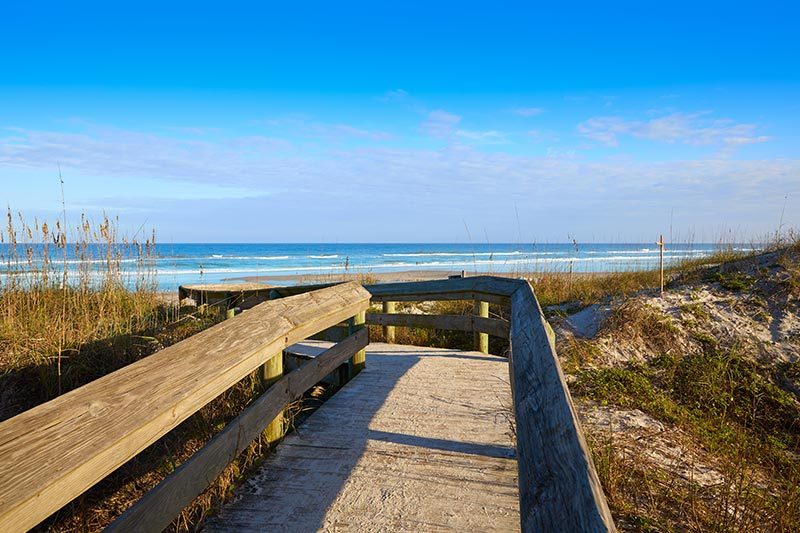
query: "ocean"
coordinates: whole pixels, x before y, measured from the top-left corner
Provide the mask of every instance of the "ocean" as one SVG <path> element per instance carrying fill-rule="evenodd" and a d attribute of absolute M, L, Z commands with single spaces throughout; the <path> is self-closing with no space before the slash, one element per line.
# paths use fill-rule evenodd
<path fill-rule="evenodd" d="M 194 243 L 190 244 L 157 244 L 147 263 L 160 290 L 171 291 L 184 284 L 232 282 L 255 277 L 261 282 L 284 285 L 297 283 L 291 276 L 320 276 L 344 273 L 364 274 L 418 270 L 441 271 L 443 275 L 464 270 L 469 274 L 548 271 L 601 272 L 650 269 L 658 266 L 658 246 L 654 243 L 583 243 L 485 244 L 462 243 L 440 244 L 421 243 L 363 244 L 349 243 L 245 244 Z M 665 264 L 669 266 L 683 260 L 708 256 L 720 247 L 714 244 L 668 244 L 664 253 Z M 125 279 L 134 279 L 133 273 L 142 263 L 135 252 L 119 246 L 116 251 Z M 106 268 L 106 247 L 91 244 L 86 252 L 92 267 L 99 272 Z M 0 283 L 7 275 L 8 244 L 0 244 Z M 67 263 L 72 275 L 76 275 L 78 266 L 87 262 L 78 258 L 76 250 L 70 250 Z M 59 252 L 51 248 L 52 268 L 59 269 L 63 263 Z M 41 245 L 34 245 L 34 261 L 41 255 Z M 736 249 L 751 250 L 749 245 L 739 245 Z"/>
<path fill-rule="evenodd" d="M 296 282 L 283 276 L 339 274 L 345 272 L 365 274 L 417 270 L 441 270 L 444 277 L 447 272 L 490 273 L 548 271 L 598 272 L 648 269 L 657 267 L 659 258 L 658 247 L 655 243 L 529 244 L 485 244 L 463 243 L 437 244 L 424 243 L 384 244 L 329 243 L 265 244 L 157 244 L 150 264 L 159 288 L 170 291 L 182 284 L 227 282 L 258 276 L 260 281 L 277 284 L 291 284 Z M 665 263 L 669 265 L 687 259 L 702 257 L 715 252 L 717 244 L 666 244 Z M 136 256 L 122 249 L 120 263 L 124 271 L 133 271 L 137 266 Z M 105 248 L 90 247 L 89 253 L 99 271 L 105 267 Z M 75 269 L 80 262 L 71 251 L 68 264 Z M 0 248 L 2 255 L 8 252 Z"/>

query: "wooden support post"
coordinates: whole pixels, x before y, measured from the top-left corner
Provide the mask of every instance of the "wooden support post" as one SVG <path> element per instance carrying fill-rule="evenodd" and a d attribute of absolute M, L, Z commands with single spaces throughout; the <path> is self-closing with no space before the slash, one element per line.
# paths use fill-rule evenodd
<path fill-rule="evenodd" d="M 365 366 L 365 350 L 359 350 L 349 361 L 349 379 L 351 379 L 357 375 Z M 365 311 L 357 314 L 350 319 L 348 325 L 348 332 L 350 336 L 357 331 L 365 327 L 366 315 Z"/>
<path fill-rule="evenodd" d="M 488 334 L 486 333 L 474 332 L 474 348 L 475 350 L 485 354 L 489 354 L 488 343 Z M 474 315 L 485 318 L 488 318 L 489 314 L 489 303 L 484 301 L 475 300 L 473 311 Z"/>
<path fill-rule="evenodd" d="M 395 343 L 395 326 L 383 326 L 383 331 L 384 341 L 387 343 Z M 383 313 L 396 313 L 396 306 L 395 302 L 387 301 L 383 301 Z"/>
<path fill-rule="evenodd" d="M 283 351 L 277 353 L 266 362 L 261 368 L 261 378 L 265 388 L 272 386 L 272 384 L 280 380 L 284 372 L 283 355 Z M 284 431 L 284 417 L 282 412 L 273 419 L 264 431 L 264 436 L 270 446 L 274 445 L 282 438 Z"/>
<path fill-rule="evenodd" d="M 663 297 L 664 290 L 664 245 L 663 234 L 661 234 L 659 241 L 655 244 L 659 245 L 660 251 L 659 263 L 660 277 L 660 292 Z"/>

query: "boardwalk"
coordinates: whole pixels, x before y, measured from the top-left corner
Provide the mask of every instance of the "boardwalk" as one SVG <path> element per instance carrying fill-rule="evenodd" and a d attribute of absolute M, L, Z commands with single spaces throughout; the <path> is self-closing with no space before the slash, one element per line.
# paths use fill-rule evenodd
<path fill-rule="evenodd" d="M 276 452 L 239 490 L 236 499 L 206 524 L 206 531 L 515 531 L 519 529 L 519 499 L 514 441 L 509 421 L 511 401 L 507 362 L 501 358 L 472 352 L 372 343 L 367 350 L 367 367 L 280 444 Z"/>

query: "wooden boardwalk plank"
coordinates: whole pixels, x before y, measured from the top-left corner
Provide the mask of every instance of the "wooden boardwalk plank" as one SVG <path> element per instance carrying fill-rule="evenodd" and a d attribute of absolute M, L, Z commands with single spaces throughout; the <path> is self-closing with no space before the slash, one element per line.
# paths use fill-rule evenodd
<path fill-rule="evenodd" d="M 312 415 L 296 432 L 287 437 L 265 464 L 239 488 L 237 498 L 206 524 L 205 531 L 465 531 L 516 531 L 520 527 L 515 449 L 509 423 L 511 401 L 507 363 L 504 359 L 472 352 L 373 343 L 367 349 L 367 368 Z"/>

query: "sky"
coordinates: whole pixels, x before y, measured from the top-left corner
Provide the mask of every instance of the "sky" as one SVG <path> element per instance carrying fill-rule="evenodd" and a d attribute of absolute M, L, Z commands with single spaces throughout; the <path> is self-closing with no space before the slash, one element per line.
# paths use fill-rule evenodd
<path fill-rule="evenodd" d="M 797 27 L 800 10 L 792 2 L 638 2 L 224 2 L 3 2 L 0 6 L 0 202 L 29 218 L 54 219 L 61 211 L 60 169 L 68 218 L 118 216 L 123 233 L 153 227 L 160 242 L 616 242 L 650 242 L 663 233 L 677 240 L 751 239 L 800 226 L 800 44 Z"/>

